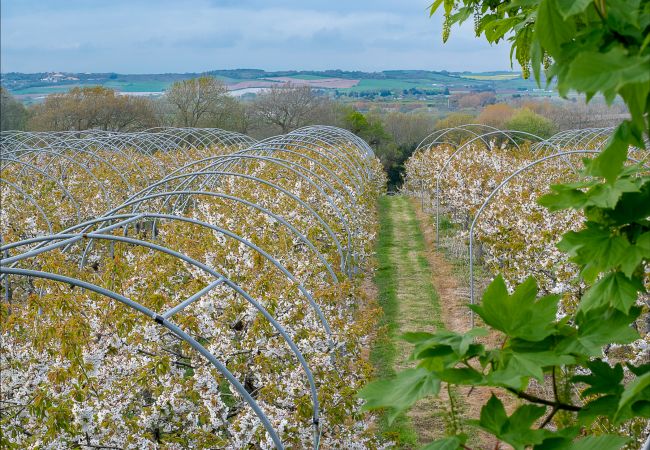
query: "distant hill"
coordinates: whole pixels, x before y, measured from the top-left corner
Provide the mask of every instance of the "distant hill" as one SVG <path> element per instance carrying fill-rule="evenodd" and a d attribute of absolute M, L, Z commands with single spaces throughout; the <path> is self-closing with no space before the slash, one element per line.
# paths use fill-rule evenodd
<path fill-rule="evenodd" d="M 126 93 L 149 95 L 161 94 L 175 81 L 193 78 L 202 75 L 210 75 L 222 79 L 232 91 L 248 89 L 266 88 L 277 83 L 307 84 L 316 89 L 333 90 L 344 92 L 384 92 L 389 91 L 395 93 L 410 89 L 434 91 L 443 91 L 447 89 L 459 91 L 482 91 L 486 90 L 503 91 L 531 91 L 537 87 L 534 81 L 522 79 L 519 72 L 488 72 L 482 73 L 412 70 L 390 70 L 378 72 L 347 71 L 339 70 L 309 71 L 269 71 L 243 68 L 245 69 L 217 70 L 201 73 L 127 74 L 109 73 L 75 73 L 61 72 L 39 73 L 4 73 L 0 75 L 0 83 L 13 94 L 24 99 L 41 98 L 52 93 L 65 92 L 75 86 L 102 85 Z"/>

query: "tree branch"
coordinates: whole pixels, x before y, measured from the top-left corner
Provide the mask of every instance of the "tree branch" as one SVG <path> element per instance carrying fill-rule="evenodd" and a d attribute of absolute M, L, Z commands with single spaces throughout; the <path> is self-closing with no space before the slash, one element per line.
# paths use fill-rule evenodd
<path fill-rule="evenodd" d="M 582 407 L 577 406 L 556 401 L 552 401 L 537 397 L 522 391 L 519 391 L 513 388 L 507 388 L 505 389 L 514 394 L 518 397 L 529 401 L 533 403 L 541 404 L 553 407 L 562 410 L 577 412 L 582 410 Z"/>

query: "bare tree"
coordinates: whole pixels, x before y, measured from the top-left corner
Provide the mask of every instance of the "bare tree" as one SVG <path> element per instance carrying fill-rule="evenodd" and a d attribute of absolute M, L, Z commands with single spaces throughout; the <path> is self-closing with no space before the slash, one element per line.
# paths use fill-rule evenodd
<path fill-rule="evenodd" d="M 214 77 L 202 76 L 202 77 L 186 80 L 178 81 L 172 84 L 166 94 L 167 100 L 177 109 L 177 123 L 182 126 L 189 127 L 196 127 L 201 119 L 211 114 L 223 109 L 223 105 L 227 96 L 227 89 L 224 83 Z"/>
<path fill-rule="evenodd" d="M 395 144 L 401 148 L 415 148 L 434 128 L 434 117 L 426 114 L 416 113 L 391 112 L 384 115 L 381 119 L 386 132 L 391 135 Z"/>
<path fill-rule="evenodd" d="M 0 130 L 24 130 L 28 114 L 26 108 L 10 94 L 7 90 L 0 86 Z"/>
<path fill-rule="evenodd" d="M 151 103 L 148 99 L 116 94 L 114 90 L 99 86 L 74 88 L 67 93 L 49 95 L 44 102 L 32 108 L 28 127 L 33 130 L 83 130 L 93 128 L 115 131 L 129 131 L 147 128 L 156 125 L 156 120 Z"/>
<path fill-rule="evenodd" d="M 296 86 L 288 84 L 283 86 L 274 87 L 258 95 L 255 104 L 256 113 L 260 120 L 267 124 L 277 126 L 283 134 L 308 123 L 313 113 L 318 107 L 320 100 L 315 94 L 309 86 Z"/>

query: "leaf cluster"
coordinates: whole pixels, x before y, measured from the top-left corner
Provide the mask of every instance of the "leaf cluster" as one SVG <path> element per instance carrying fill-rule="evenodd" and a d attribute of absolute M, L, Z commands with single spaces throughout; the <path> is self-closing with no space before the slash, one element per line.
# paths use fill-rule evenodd
<path fill-rule="evenodd" d="M 415 346 L 412 357 L 418 366 L 398 374 L 394 380 L 374 382 L 361 391 L 367 409 L 386 408 L 394 412 L 402 411 L 424 396 L 438 394 L 442 383 L 509 391 L 525 402 L 509 416 L 495 393 L 481 410 L 480 418 L 471 423 L 515 448 L 556 449 L 621 448 L 629 439 L 609 434 L 579 438 L 594 421 L 606 421 L 616 426 L 635 418 L 650 418 L 650 365 L 610 364 L 604 350 L 613 344 L 629 344 L 640 337 L 633 325 L 642 312 L 636 301 L 646 292 L 650 255 L 650 178 L 646 167 L 628 165 L 628 147 L 645 148 L 644 137 L 648 136 L 650 97 L 650 2 L 642 0 L 505 0 L 436 0 L 431 7 L 431 14 L 443 6 L 445 18 L 443 41 L 448 37 L 450 26 L 474 16 L 476 33 L 493 43 L 506 39 L 512 41 L 512 54 L 522 66 L 525 77 L 531 69 L 539 82 L 543 66 L 547 82 L 556 79 L 561 96 L 574 89 L 590 98 L 601 93 L 609 103 L 620 95 L 632 116 L 621 124 L 598 158 L 586 160 L 581 182 L 552 186 L 552 192 L 541 198 L 539 203 L 552 211 L 569 210 L 581 211 L 586 218 L 580 230 L 566 233 L 557 246 L 580 268 L 580 275 L 588 287 L 574 314 L 558 319 L 558 296 L 549 295 L 538 298 L 537 282 L 530 277 L 510 293 L 501 275 L 495 278 L 486 291 L 480 304 L 471 307 L 486 325 L 503 337 L 502 345 L 491 349 L 475 339 L 486 331 L 474 329 L 464 334 L 449 332 L 407 334 L 404 338 Z M 427 449 L 466 448 L 467 435 L 462 433 L 430 444 Z M 553 385 L 553 397 L 541 397 L 529 392 L 532 380 Z M 569 424 L 557 423 L 553 430 L 547 427 L 559 411 L 572 415 Z M 562 395 L 558 385 L 563 377 L 580 396 Z"/>

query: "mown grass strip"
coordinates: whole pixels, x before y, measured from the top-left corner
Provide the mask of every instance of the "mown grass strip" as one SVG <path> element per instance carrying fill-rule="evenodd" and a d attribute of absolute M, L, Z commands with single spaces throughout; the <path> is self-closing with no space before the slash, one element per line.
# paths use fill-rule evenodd
<path fill-rule="evenodd" d="M 376 373 L 379 380 L 395 376 L 396 350 L 395 340 L 399 331 L 397 320 L 397 315 L 399 311 L 397 294 L 398 290 L 397 272 L 393 258 L 395 252 L 394 227 L 391 203 L 395 199 L 390 197 L 381 197 L 378 203 L 378 208 L 380 228 L 376 246 L 378 265 L 375 275 L 374 280 L 378 290 L 378 299 L 383 312 L 380 322 L 381 331 L 376 340 L 375 345 L 371 353 L 371 360 L 376 369 Z M 404 414 L 400 414 L 390 426 L 385 414 L 381 416 L 379 425 L 381 434 L 385 439 L 395 442 L 398 447 L 413 447 L 417 445 L 417 435 L 408 417 Z"/>
<path fill-rule="evenodd" d="M 402 287 L 408 283 L 415 288 L 416 296 L 404 289 L 399 300 L 403 306 L 418 312 L 415 317 L 410 317 L 408 327 L 423 331 L 434 331 L 422 329 L 425 328 L 444 329 L 439 295 L 432 284 L 432 269 L 426 256 L 427 245 L 413 206 L 408 198 L 404 196 L 394 197 L 397 212 L 393 212 L 392 217 L 402 217 L 401 229 L 396 234 L 401 237 L 398 247 L 400 258 L 395 262 L 400 266 L 401 281 Z"/>

